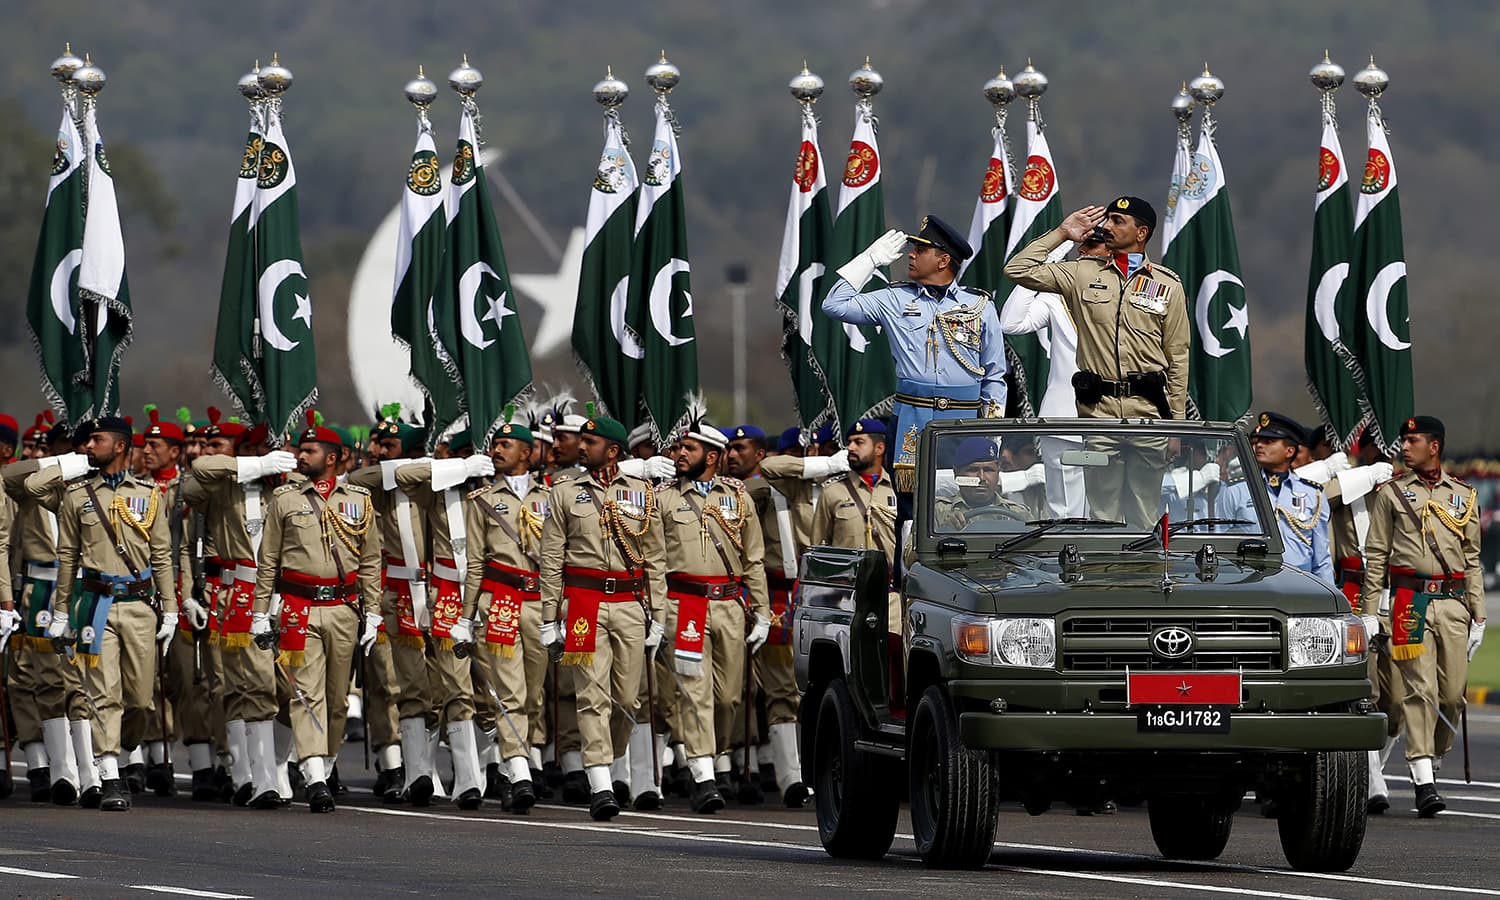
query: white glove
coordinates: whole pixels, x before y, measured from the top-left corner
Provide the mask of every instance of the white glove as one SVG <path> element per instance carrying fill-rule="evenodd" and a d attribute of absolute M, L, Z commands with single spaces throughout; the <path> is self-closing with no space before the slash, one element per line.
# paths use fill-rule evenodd
<path fill-rule="evenodd" d="M 757 613 L 755 617 L 755 623 L 746 638 L 748 652 L 753 656 L 764 645 L 768 638 L 771 624 L 770 620 Z"/>
<path fill-rule="evenodd" d="M 540 631 L 540 638 L 541 642 L 544 647 L 552 647 L 561 645 L 563 642 L 563 636 L 558 622 L 553 621 L 542 623 Z"/>
<path fill-rule="evenodd" d="M 268 634 L 272 631 L 269 613 L 261 612 L 256 612 L 252 614 L 252 619 L 250 627 L 250 632 L 252 639 L 258 636 Z"/>
<path fill-rule="evenodd" d="M 949 498 L 957 496 L 960 490 L 952 469 L 938 469 L 935 474 L 935 493 L 938 498 Z"/>
<path fill-rule="evenodd" d="M 1467 654 L 1469 660 L 1472 660 L 1483 642 L 1485 630 L 1485 622 L 1472 622 L 1469 630 Z"/>
<path fill-rule="evenodd" d="M 803 458 L 803 468 L 802 479 L 807 480 L 821 480 L 828 477 L 849 472 L 850 468 L 847 453 L 840 452 L 830 456 L 812 456 Z"/>
<path fill-rule="evenodd" d="M 655 456 L 645 459 L 638 459 L 634 458 L 620 461 L 618 465 L 620 472 L 629 476 L 653 481 L 670 480 L 676 477 L 676 464 L 665 456 Z"/>
<path fill-rule="evenodd" d="M 200 630 L 206 627 L 208 623 L 208 610 L 198 598 L 188 597 L 182 601 L 182 611 L 186 614 L 186 618 L 190 627 L 195 630 Z"/>
<path fill-rule="evenodd" d="M 1046 484 L 1045 466 L 1041 463 L 1036 463 L 1025 471 L 1026 485 L 1029 487 L 1042 485 Z"/>
<path fill-rule="evenodd" d="M 168 651 L 176 630 L 176 616 L 163 616 L 162 622 L 156 634 L 156 639 L 162 656 L 165 657 Z"/>
<path fill-rule="evenodd" d="M 1198 479 L 1204 487 L 1219 483 L 1221 479 L 1220 466 L 1214 462 L 1208 462 L 1199 470 Z"/>
<path fill-rule="evenodd" d="M 1376 636 L 1380 633 L 1380 620 L 1378 616 L 1370 615 L 1366 615 L 1361 617 L 1363 624 L 1365 628 L 1367 641 L 1373 641 Z"/>
<path fill-rule="evenodd" d="M 366 612 L 364 619 L 364 628 L 359 640 L 360 651 L 367 653 L 377 640 L 379 628 L 381 624 L 381 618 L 378 614 Z"/>
<path fill-rule="evenodd" d="M 296 458 L 290 451 L 276 450 L 263 456 L 257 457 L 237 457 L 237 481 L 241 484 L 247 484 L 267 476 L 289 473 L 296 468 Z"/>
<path fill-rule="evenodd" d="M 1017 493 L 1023 491 L 1030 483 L 1027 471 L 1000 472 L 998 486 L 1001 493 Z"/>
<path fill-rule="evenodd" d="M 664 636 L 664 627 L 662 623 L 653 620 L 650 625 L 647 635 L 645 639 L 644 645 L 650 652 L 650 654 L 653 658 L 658 652 Z"/>
<path fill-rule="evenodd" d="M 899 259 L 903 254 L 908 239 L 905 233 L 898 229 L 892 229 L 877 239 L 862 252 L 838 270 L 839 276 L 849 282 L 857 291 L 864 285 L 879 267 L 887 265 Z"/>
<path fill-rule="evenodd" d="M 481 478 L 489 478 L 495 474 L 493 460 L 487 455 L 475 454 L 463 460 L 465 469 L 466 479 Z"/>
<path fill-rule="evenodd" d="M 11 636 L 20 628 L 21 622 L 20 614 L 13 609 L 0 609 L 0 654 L 3 652 Z"/>
<path fill-rule="evenodd" d="M 62 638 L 66 636 L 68 629 L 68 621 L 67 616 L 54 614 L 52 620 L 48 626 L 46 634 L 48 638 L 54 640 Z"/>
<path fill-rule="evenodd" d="M 464 643 L 472 643 L 473 638 L 470 621 L 464 619 L 460 619 L 450 628 L 450 638 L 455 644 Z"/>
<path fill-rule="evenodd" d="M 1347 505 L 1373 491 L 1374 487 L 1390 478 L 1393 471 L 1392 466 L 1384 461 L 1370 465 L 1347 469 L 1336 474 L 1340 489 L 1342 502 Z"/>
<path fill-rule="evenodd" d="M 65 481 L 81 477 L 93 468 L 88 456 L 80 453 L 70 452 L 56 457 L 62 477 Z"/>

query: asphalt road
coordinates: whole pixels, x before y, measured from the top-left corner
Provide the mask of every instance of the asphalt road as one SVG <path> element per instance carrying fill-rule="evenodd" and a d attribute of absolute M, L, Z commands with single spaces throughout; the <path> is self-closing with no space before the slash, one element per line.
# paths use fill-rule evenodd
<path fill-rule="evenodd" d="M 733 804 L 715 816 L 694 816 L 679 799 L 659 814 L 624 813 L 612 823 L 593 823 L 584 809 L 544 803 L 527 816 L 509 815 L 492 806 L 468 814 L 441 804 L 422 810 L 373 802 L 357 748 L 346 748 L 339 767 L 353 789 L 333 816 L 312 816 L 299 804 L 287 810 L 258 812 L 141 794 L 126 815 L 33 805 L 16 796 L 0 805 L 0 893 L 16 896 L 138 897 L 147 892 L 202 897 L 373 896 L 459 892 L 514 896 L 610 895 L 679 897 L 955 893 L 1025 897 L 1184 897 L 1207 896 L 1324 897 L 1500 896 L 1500 856 L 1489 851 L 1500 838 L 1500 714 L 1477 707 L 1470 715 L 1474 783 L 1462 783 L 1462 758 L 1450 758 L 1439 779 L 1450 809 L 1435 820 L 1416 820 L 1408 783 L 1392 780 L 1394 809 L 1370 821 L 1362 857 L 1349 874 L 1319 875 L 1292 872 L 1281 855 L 1274 822 L 1260 818 L 1249 802 L 1237 818 L 1229 845 L 1220 861 L 1204 864 L 1168 863 L 1155 854 L 1144 809 L 1124 809 L 1109 817 L 1080 817 L 1063 810 L 1032 818 L 1015 805 L 1003 810 L 991 863 L 979 872 L 930 872 L 916 858 L 905 813 L 891 854 L 876 864 L 831 860 L 819 846 L 813 811 Z"/>

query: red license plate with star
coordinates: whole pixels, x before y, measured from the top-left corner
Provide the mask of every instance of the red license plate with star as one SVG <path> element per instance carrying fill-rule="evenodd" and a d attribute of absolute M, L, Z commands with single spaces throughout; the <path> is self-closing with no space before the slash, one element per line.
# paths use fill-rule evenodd
<path fill-rule="evenodd" d="M 1127 703 L 1136 709 L 1138 716 L 1138 731 L 1162 733 L 1228 733 L 1230 729 L 1230 713 L 1241 701 L 1241 677 L 1239 673 L 1216 673 L 1188 672 L 1182 673 L 1150 672 L 1127 674 Z"/>

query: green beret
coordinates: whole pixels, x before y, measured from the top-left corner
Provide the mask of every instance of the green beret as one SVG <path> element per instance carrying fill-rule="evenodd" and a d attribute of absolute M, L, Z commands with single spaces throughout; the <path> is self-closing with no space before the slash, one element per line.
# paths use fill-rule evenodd
<path fill-rule="evenodd" d="M 425 446 L 425 430 L 416 426 L 399 421 L 395 426 L 395 432 L 400 441 L 402 452 L 410 452 Z"/>
<path fill-rule="evenodd" d="M 628 449 L 628 433 L 623 424 L 614 419 L 603 417 L 596 417 L 588 420 L 581 428 L 582 434 L 592 434 L 618 444 L 622 450 Z"/>
<path fill-rule="evenodd" d="M 525 426 L 518 423 L 506 422 L 495 433 L 494 438 L 509 438 L 523 441 L 529 444 L 534 444 L 535 438 L 531 430 Z"/>
<path fill-rule="evenodd" d="M 449 451 L 454 453 L 472 447 L 472 435 L 468 430 L 464 430 L 453 435 L 448 439 L 447 443 Z"/>

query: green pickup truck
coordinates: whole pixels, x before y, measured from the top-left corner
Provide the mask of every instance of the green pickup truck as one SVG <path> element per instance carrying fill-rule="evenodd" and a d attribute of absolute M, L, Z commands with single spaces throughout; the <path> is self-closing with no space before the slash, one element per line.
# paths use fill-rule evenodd
<path fill-rule="evenodd" d="M 1365 630 L 1335 587 L 1284 563 L 1276 518 L 1244 433 L 1222 423 L 1077 420 L 968 420 L 930 424 L 921 437 L 915 505 L 898 578 L 880 552 L 814 546 L 802 558 L 792 634 L 801 705 L 803 778 L 814 788 L 821 842 L 835 857 L 876 858 L 892 844 L 900 803 L 908 802 L 919 855 L 933 867 L 982 867 L 994 846 L 1000 804 L 1015 801 L 1035 816 L 1060 803 L 1091 811 L 1109 802 L 1146 803 L 1154 842 L 1166 858 L 1205 860 L 1221 855 L 1247 791 L 1274 805 L 1284 855 L 1298 870 L 1343 871 L 1354 864 L 1364 839 L 1367 772 L 1364 751 L 1381 747 L 1388 723 L 1370 701 Z"/>

